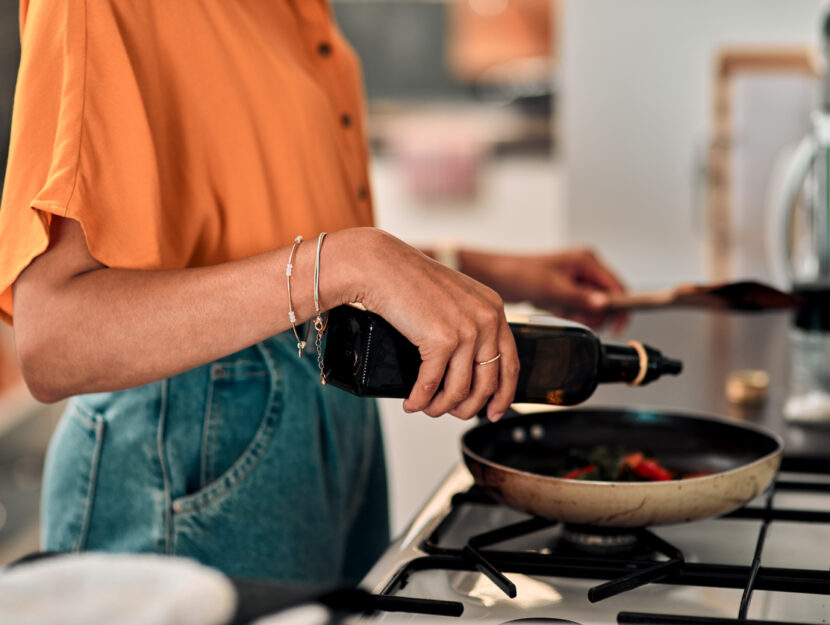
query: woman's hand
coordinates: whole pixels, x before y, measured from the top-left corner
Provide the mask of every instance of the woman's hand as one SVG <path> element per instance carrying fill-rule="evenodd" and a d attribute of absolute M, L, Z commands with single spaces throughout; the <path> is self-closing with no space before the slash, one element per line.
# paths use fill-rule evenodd
<path fill-rule="evenodd" d="M 496 290 L 507 301 L 516 302 L 527 301 L 538 307 L 565 316 L 594 327 L 599 327 L 610 321 L 615 331 L 620 331 L 627 319 L 627 314 L 611 311 L 609 294 L 621 293 L 626 290 L 619 278 L 588 248 L 548 254 L 525 256 L 492 254 L 462 250 L 460 257 L 462 270 Z"/>
<path fill-rule="evenodd" d="M 487 404 L 487 416 L 492 420 L 500 419 L 515 395 L 519 365 L 514 339 L 505 318 L 502 300 L 496 292 L 469 277 L 445 267 L 394 237 L 376 229 L 365 229 L 359 238 L 353 239 L 356 277 L 353 283 L 355 291 L 348 299 L 359 301 L 370 310 L 382 316 L 419 348 L 422 362 L 416 384 L 403 406 L 407 412 L 422 411 L 433 417 L 448 413 L 463 419 L 470 418 Z M 478 364 L 500 355 L 500 359 L 488 364 Z"/>

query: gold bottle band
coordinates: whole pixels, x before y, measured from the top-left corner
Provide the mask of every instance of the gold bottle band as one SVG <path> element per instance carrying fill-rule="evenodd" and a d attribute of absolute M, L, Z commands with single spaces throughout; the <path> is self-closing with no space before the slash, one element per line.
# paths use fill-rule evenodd
<path fill-rule="evenodd" d="M 632 340 L 627 342 L 627 345 L 631 346 L 638 354 L 639 362 L 639 370 L 638 375 L 627 385 L 634 386 L 639 386 L 645 378 L 648 370 L 648 355 L 642 343 Z"/>

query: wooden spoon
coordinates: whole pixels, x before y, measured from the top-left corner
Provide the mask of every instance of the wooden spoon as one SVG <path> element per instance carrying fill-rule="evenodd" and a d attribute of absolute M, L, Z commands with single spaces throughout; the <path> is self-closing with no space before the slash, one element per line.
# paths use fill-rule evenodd
<path fill-rule="evenodd" d="M 803 298 L 755 281 L 743 281 L 710 285 L 682 284 L 670 289 L 645 292 L 611 295 L 610 309 L 622 310 L 649 309 L 671 307 L 715 309 L 747 311 L 758 311 L 793 308 L 804 304 Z"/>

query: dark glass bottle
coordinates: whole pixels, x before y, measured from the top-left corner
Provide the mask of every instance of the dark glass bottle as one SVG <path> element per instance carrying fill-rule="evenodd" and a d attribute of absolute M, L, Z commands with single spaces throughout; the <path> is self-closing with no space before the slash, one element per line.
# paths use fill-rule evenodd
<path fill-rule="evenodd" d="M 649 383 L 664 374 L 678 375 L 682 369 L 681 361 L 667 358 L 653 348 L 633 342 L 627 345 L 604 343 L 587 327 L 554 317 L 543 317 L 538 321 L 531 319 L 510 323 L 520 357 L 520 372 L 514 401 L 563 405 L 573 405 L 588 399 L 599 383 L 622 382 L 637 385 Z M 326 339 L 325 366 L 329 383 L 360 396 L 407 398 L 417 377 L 421 359 L 417 348 L 380 316 L 351 306 L 341 306 L 330 311 Z"/>

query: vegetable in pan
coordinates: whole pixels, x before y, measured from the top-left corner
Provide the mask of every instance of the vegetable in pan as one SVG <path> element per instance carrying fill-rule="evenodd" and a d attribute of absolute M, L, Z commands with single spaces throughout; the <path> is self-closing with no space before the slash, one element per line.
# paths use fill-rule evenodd
<path fill-rule="evenodd" d="M 709 472 L 701 472 L 680 474 L 664 467 L 652 456 L 641 451 L 629 452 L 622 448 L 612 449 L 602 444 L 586 450 L 582 449 L 571 450 L 564 465 L 564 469 L 557 474 L 560 478 L 597 481 L 664 481 L 706 476 Z"/>

